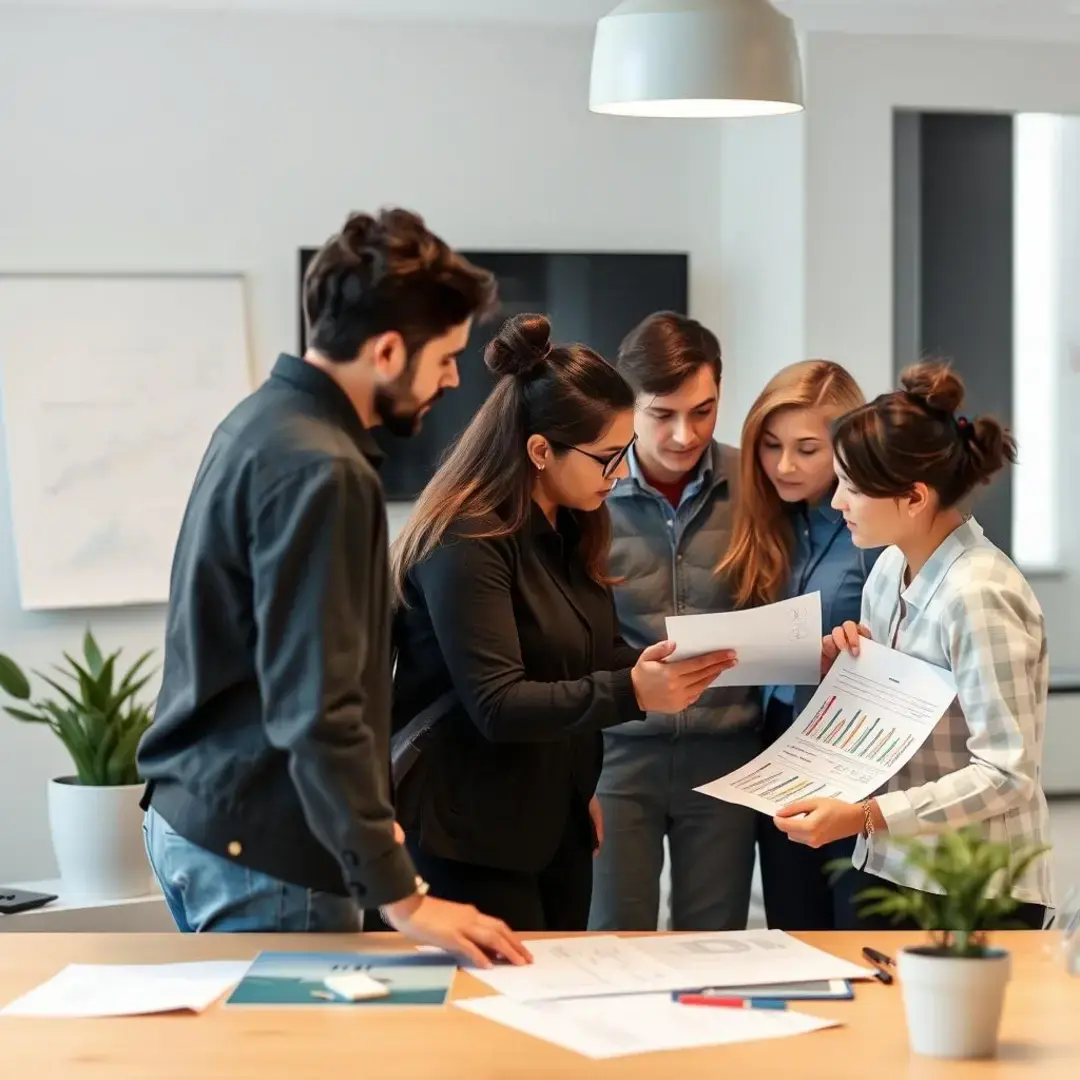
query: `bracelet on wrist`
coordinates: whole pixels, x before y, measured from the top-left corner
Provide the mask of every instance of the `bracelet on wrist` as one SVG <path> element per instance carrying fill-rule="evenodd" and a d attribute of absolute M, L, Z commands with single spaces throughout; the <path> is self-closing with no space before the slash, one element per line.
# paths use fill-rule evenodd
<path fill-rule="evenodd" d="M 867 840 L 871 839 L 874 833 L 873 806 L 871 797 L 861 801 L 860 805 L 863 812 L 863 827 L 862 834 Z"/>

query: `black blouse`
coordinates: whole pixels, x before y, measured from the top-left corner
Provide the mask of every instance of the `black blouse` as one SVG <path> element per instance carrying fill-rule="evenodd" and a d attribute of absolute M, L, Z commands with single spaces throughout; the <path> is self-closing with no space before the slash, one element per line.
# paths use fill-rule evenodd
<path fill-rule="evenodd" d="M 445 858 L 504 869 L 537 872 L 551 861 L 571 817 L 579 818 L 594 792 L 604 756 L 600 729 L 645 717 L 637 705 L 629 672 L 640 654 L 621 642 L 611 590 L 590 578 L 580 548 L 580 533 L 572 512 L 560 511 L 555 529 L 535 505 L 527 526 L 514 535 L 480 540 L 452 530 L 440 545 L 406 576 L 404 605 L 394 618 L 398 662 L 394 686 L 393 723 L 395 732 L 450 688 L 456 693 L 456 706 L 437 726 L 397 794 L 399 821 L 424 849 Z"/>

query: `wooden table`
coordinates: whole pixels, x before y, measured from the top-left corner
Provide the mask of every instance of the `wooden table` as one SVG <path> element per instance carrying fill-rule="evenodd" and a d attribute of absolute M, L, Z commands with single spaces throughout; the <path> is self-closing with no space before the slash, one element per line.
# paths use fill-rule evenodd
<path fill-rule="evenodd" d="M 338 1080 L 516 1080 L 572 1080 L 583 1077 L 669 1078 L 723 1080 L 1003 1080 L 1022 1077 L 1049 1080 L 1080 1078 L 1080 979 L 1070 978 L 1051 956 L 1052 934 L 1016 932 L 997 937 L 1014 955 L 1014 975 L 1007 999 L 1000 1056 L 993 1061 L 953 1063 L 915 1057 L 908 1050 L 899 986 L 857 983 L 855 1002 L 803 1003 L 803 1011 L 844 1021 L 841 1027 L 780 1040 L 595 1062 L 457 1009 L 226 1009 L 219 1003 L 203 1014 L 90 1020 L 0 1018 L 0 1076 L 124 1080 Z M 402 945 L 395 935 L 352 936 L 120 934 L 12 934 L 0 936 L 0 1002 L 6 1003 L 59 971 L 67 963 L 135 963 L 252 958 L 260 949 L 343 950 Z M 894 955 L 902 944 L 919 940 L 914 934 L 798 934 L 811 944 L 859 962 L 864 944 Z M 490 991 L 466 973 L 457 974 L 455 997 L 479 996 Z"/>

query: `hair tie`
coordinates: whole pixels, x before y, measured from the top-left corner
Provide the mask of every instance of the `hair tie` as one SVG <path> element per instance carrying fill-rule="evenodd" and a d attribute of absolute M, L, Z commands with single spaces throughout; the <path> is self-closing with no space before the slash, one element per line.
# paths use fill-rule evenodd
<path fill-rule="evenodd" d="M 965 416 L 958 416 L 955 421 L 958 432 L 963 441 L 968 442 L 974 437 L 974 426 L 970 420 Z"/>

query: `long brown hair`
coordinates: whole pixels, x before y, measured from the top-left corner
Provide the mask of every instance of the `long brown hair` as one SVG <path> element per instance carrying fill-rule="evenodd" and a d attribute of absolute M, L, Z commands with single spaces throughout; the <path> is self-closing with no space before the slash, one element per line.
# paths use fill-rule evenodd
<path fill-rule="evenodd" d="M 735 512 L 731 543 L 717 570 L 731 581 L 734 603 L 739 607 L 769 603 L 779 599 L 788 580 L 794 536 L 784 504 L 760 463 L 760 443 L 769 421 L 780 409 L 823 408 L 832 420 L 862 405 L 866 401 L 857 383 L 845 368 L 828 360 L 810 360 L 787 366 L 772 378 L 753 404 L 743 425 L 740 464 L 740 490 Z"/>
<path fill-rule="evenodd" d="M 947 509 L 965 500 L 978 486 L 988 483 L 1008 463 L 1016 463 L 1017 446 L 1010 432 L 991 416 L 971 418 L 956 415 L 965 395 L 964 381 L 943 362 L 925 361 L 905 369 L 900 378 L 901 389 L 885 394 L 842 418 L 833 428 L 833 448 L 839 465 L 855 490 L 872 498 L 896 498 L 908 495 L 919 482 L 937 491 L 941 508 Z"/>
<path fill-rule="evenodd" d="M 404 580 L 411 567 L 424 560 L 452 528 L 477 539 L 511 535 L 524 527 L 530 514 L 535 473 L 525 447 L 531 434 L 543 435 L 559 457 L 573 446 L 590 443 L 599 438 L 618 412 L 634 408 L 634 391 L 609 363 L 583 344 L 551 345 L 551 325 L 543 315 L 519 315 L 507 322 L 485 351 L 485 364 L 498 378 L 497 384 L 421 494 L 408 522 L 391 547 L 391 568 L 398 599 L 403 600 Z M 605 505 L 594 511 L 577 513 L 583 555 L 593 579 L 605 581 L 612 525 Z"/>

